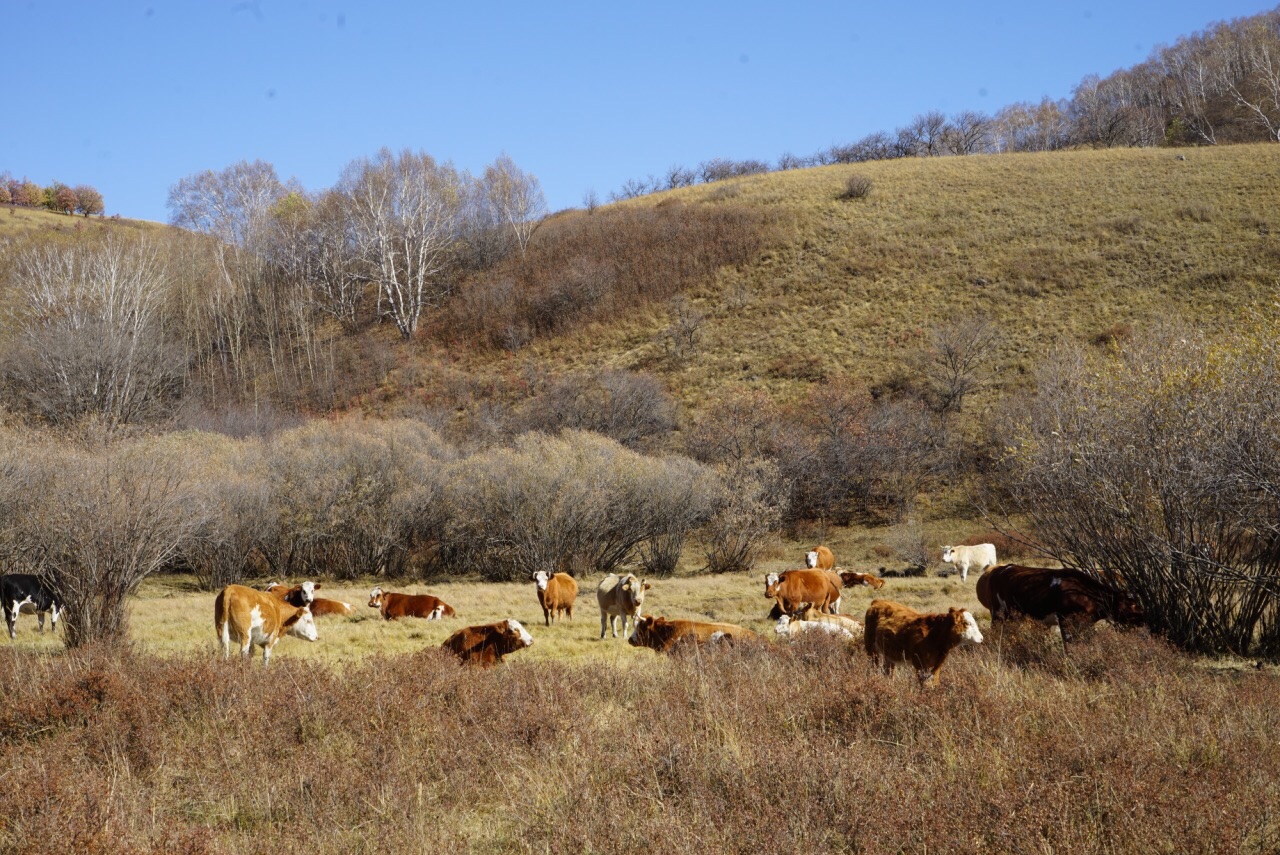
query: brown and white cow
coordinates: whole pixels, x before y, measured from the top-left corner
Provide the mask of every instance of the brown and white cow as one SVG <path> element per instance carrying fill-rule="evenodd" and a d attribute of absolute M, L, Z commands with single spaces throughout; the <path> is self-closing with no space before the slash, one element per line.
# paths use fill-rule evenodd
<path fill-rule="evenodd" d="M 754 632 L 733 624 L 690 620 L 670 620 L 645 614 L 634 626 L 633 632 L 628 638 L 628 645 L 669 653 L 688 645 L 696 646 L 708 643 L 732 642 L 759 638 Z"/>
<path fill-rule="evenodd" d="M 885 583 L 883 579 L 872 574 L 849 571 L 842 571 L 838 573 L 845 588 L 850 588 L 864 586 L 877 590 L 883 587 Z"/>
<path fill-rule="evenodd" d="M 571 621 L 573 608 L 578 592 L 577 582 L 566 573 L 559 572 L 552 574 L 546 571 L 541 570 L 534 573 L 532 578 L 536 585 L 537 598 L 543 610 L 545 623 L 549 627 L 553 616 L 559 619 L 566 615 Z"/>
<path fill-rule="evenodd" d="M 264 590 L 290 604 L 296 606 L 308 605 L 315 618 L 335 615 L 348 616 L 355 614 L 355 609 L 351 604 L 341 601 L 315 597 L 314 590 L 321 587 L 320 583 L 306 582 L 290 587 L 274 582 L 268 584 Z"/>
<path fill-rule="evenodd" d="M 988 569 L 977 581 L 978 600 L 991 611 L 993 619 L 1003 620 L 1018 615 L 1055 623 L 1059 627 L 1064 643 L 1083 627 L 1104 619 L 1123 624 L 1140 624 L 1144 622 L 1144 610 L 1132 597 L 1078 570 L 1065 568 L 1055 569 L 1006 564 Z"/>
<path fill-rule="evenodd" d="M 243 658 L 248 659 L 255 644 L 262 647 L 264 665 L 269 663 L 272 650 L 281 637 L 286 634 L 314 642 L 318 636 L 313 616 L 308 606 L 296 607 L 270 594 L 240 585 L 228 585 L 215 598 L 215 629 L 224 657 L 229 657 L 232 640 L 238 646 Z"/>
<path fill-rule="evenodd" d="M 627 622 L 629 617 L 633 628 L 640 617 L 646 591 L 650 589 L 651 585 L 633 574 L 622 576 L 615 574 L 608 574 L 597 586 L 597 599 L 600 610 L 601 630 L 601 639 L 605 638 L 606 628 L 611 629 L 614 639 L 618 636 L 618 622 L 620 622 L 624 638 L 627 634 Z"/>
<path fill-rule="evenodd" d="M 504 656 L 533 645 L 534 639 L 516 619 L 509 619 L 497 623 L 465 627 L 450 635 L 442 644 L 442 648 L 451 651 L 464 662 L 486 667 L 502 662 Z"/>
<path fill-rule="evenodd" d="M 838 613 L 842 595 L 843 581 L 840 576 L 831 571 L 805 569 L 766 574 L 764 596 L 777 600 L 776 614 L 771 613 L 770 617 L 775 618 L 781 614 L 794 614 L 809 604 L 825 612 Z"/>
<path fill-rule="evenodd" d="M 835 560 L 833 552 L 827 547 L 823 545 L 819 545 L 814 547 L 806 553 L 806 567 L 811 569 L 834 570 L 835 564 Z"/>
<path fill-rule="evenodd" d="M 983 637 L 974 618 L 967 610 L 953 607 L 947 612 L 926 614 L 892 601 L 877 599 L 872 601 L 864 617 L 864 648 L 872 663 L 881 663 L 885 674 L 891 675 L 895 666 L 901 664 L 914 668 L 921 687 L 936 676 L 952 649 L 961 644 L 982 642 Z"/>
<path fill-rule="evenodd" d="M 437 597 L 427 594 L 414 595 L 383 591 L 379 586 L 371 590 L 368 606 L 379 609 L 384 620 L 396 620 L 402 617 L 415 617 L 433 620 L 456 616 L 456 610 Z"/>

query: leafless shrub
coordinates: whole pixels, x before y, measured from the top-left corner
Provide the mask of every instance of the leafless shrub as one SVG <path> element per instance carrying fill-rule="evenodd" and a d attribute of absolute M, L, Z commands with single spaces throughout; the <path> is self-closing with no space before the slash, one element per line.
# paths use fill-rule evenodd
<path fill-rule="evenodd" d="M 760 458 L 735 462 L 720 467 L 721 483 L 716 512 L 704 530 L 706 569 L 713 573 L 748 571 L 753 567 L 768 537 L 776 533 L 781 524 L 787 486 L 775 464 Z"/>
<path fill-rule="evenodd" d="M 73 648 L 98 642 L 117 642 L 125 640 L 128 598 L 147 577 L 176 559 L 186 539 L 200 526 L 202 510 L 192 500 L 189 461 L 154 443 L 132 441 L 87 448 L 45 443 L 27 446 L 23 460 L 10 457 L 3 467 L 7 475 L 0 487 L 8 495 L 0 504 L 10 509 L 6 542 L 20 546 L 29 563 L 64 601 L 65 643 Z"/>
<path fill-rule="evenodd" d="M 675 534 L 688 524 L 688 509 L 680 507 L 706 491 L 699 484 L 701 468 L 684 461 L 642 457 L 597 434 L 566 432 L 557 437 L 529 433 L 517 438 L 512 447 L 481 452 L 451 465 L 440 496 L 445 512 L 443 546 L 457 556 L 460 565 L 493 580 L 523 579 L 536 570 L 610 572 L 628 559 L 640 544 L 652 537 Z"/>
<path fill-rule="evenodd" d="M 1065 354 L 1042 370 L 1038 399 L 1016 421 L 1017 440 L 999 477 L 1008 487 L 1008 506 L 1029 518 L 1036 534 L 1060 560 L 1128 589 L 1143 604 L 1151 625 L 1185 649 L 1280 657 L 1280 527 L 1273 498 L 1280 490 L 1280 392 L 1280 354 L 1273 324 L 1255 320 L 1227 340 L 1211 340 L 1183 331 L 1172 331 L 1131 343 L 1111 356 Z"/>
<path fill-rule="evenodd" d="M 892 554 L 921 576 L 932 561 L 930 552 L 923 528 L 917 520 L 907 519 L 902 523 L 893 527 L 885 538 L 886 545 L 892 550 Z"/>
<path fill-rule="evenodd" d="M 959 412 L 962 408 L 965 398 L 990 382 L 995 349 L 999 341 L 998 331 L 988 320 L 972 317 L 968 318 L 948 318 L 931 333 L 929 347 L 917 356 L 918 369 L 929 385 L 929 404 L 935 411 L 943 414 Z"/>
<path fill-rule="evenodd" d="M 660 443 L 676 427 L 676 404 L 655 376 L 622 371 L 604 371 L 599 373 L 577 372 L 548 379 L 544 388 L 524 403 L 514 419 L 517 429 L 553 433 L 563 430 L 588 430 L 610 437 L 628 448 L 637 449 Z"/>
<path fill-rule="evenodd" d="M 858 173 L 848 177 L 839 198 L 844 199 L 862 199 L 867 197 L 871 192 L 873 185 L 872 179 L 864 174 Z"/>
<path fill-rule="evenodd" d="M 267 451 L 272 496 L 270 510 L 277 520 L 278 535 L 261 549 L 274 572 L 279 576 L 315 575 L 348 579 L 377 573 L 402 574 L 408 557 L 411 531 L 424 524 L 415 514 L 425 507 L 419 493 L 433 490 L 442 462 L 452 458 L 452 451 L 425 424 L 410 421 L 368 422 L 351 421 L 338 423 L 319 422 L 278 436 Z"/>
<path fill-rule="evenodd" d="M 660 338 L 668 356 L 678 364 L 683 364 L 697 354 L 702 328 L 705 321 L 705 315 L 699 311 L 683 296 L 679 295 L 671 301 L 668 311 L 670 323 L 661 333 Z"/>

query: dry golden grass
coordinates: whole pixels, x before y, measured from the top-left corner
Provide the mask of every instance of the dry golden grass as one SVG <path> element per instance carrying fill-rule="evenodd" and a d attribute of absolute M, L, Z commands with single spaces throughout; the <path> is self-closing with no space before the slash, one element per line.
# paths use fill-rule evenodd
<path fill-rule="evenodd" d="M 166 228 L 162 224 L 141 220 L 88 217 L 61 214 L 42 208 L 27 208 L 16 206 L 0 205 L 0 240 L 8 238 L 23 238 L 33 235 L 50 236 L 60 234 L 69 234 L 90 229 L 122 228 L 141 229 L 159 229 Z"/>
<path fill-rule="evenodd" d="M 779 397 L 796 397 L 811 376 L 845 375 L 877 383 L 896 372 L 936 327 L 957 316 L 977 315 L 994 320 L 1005 335 L 995 358 L 1004 387 L 1016 386 L 1042 355 L 1060 341 L 1091 342 L 1126 324 L 1138 331 L 1164 319 L 1188 320 L 1226 330 L 1242 310 L 1271 295 L 1280 244 L 1280 146 L 1260 144 L 1191 150 L 1181 162 L 1167 149 L 1134 149 L 906 160 L 828 167 L 748 177 L 727 184 L 687 188 L 624 203 L 655 206 L 670 198 L 713 206 L 732 188 L 732 204 L 777 209 L 789 233 L 755 262 L 721 272 L 691 295 L 694 307 L 706 315 L 699 355 L 683 365 L 670 365 L 656 339 L 669 320 L 661 306 L 638 309 L 609 324 L 596 324 L 528 346 L 520 355 L 558 370 L 588 367 L 656 371 L 696 411 L 738 387 L 762 388 Z M 482 375 L 510 368 L 507 356 L 450 353 L 455 368 Z M 871 177 L 876 190 L 863 200 L 838 199 L 850 173 Z M 800 379 L 770 369 L 800 360 L 813 364 Z"/>

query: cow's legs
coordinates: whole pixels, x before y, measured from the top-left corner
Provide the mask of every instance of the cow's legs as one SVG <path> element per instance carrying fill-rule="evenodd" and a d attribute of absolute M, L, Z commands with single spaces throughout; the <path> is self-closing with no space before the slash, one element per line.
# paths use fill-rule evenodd
<path fill-rule="evenodd" d="M 263 660 L 264 666 L 269 665 L 270 657 L 274 646 L 274 642 L 269 642 L 263 645 Z"/>
<path fill-rule="evenodd" d="M 45 612 L 41 610 L 42 611 L 37 611 L 38 629 L 39 633 L 43 634 L 44 630 Z"/>
<path fill-rule="evenodd" d="M 19 607 L 16 601 L 11 606 L 5 603 L 5 619 L 9 634 L 12 639 L 16 640 L 16 619 Z"/>
<path fill-rule="evenodd" d="M 613 616 L 602 611 L 600 616 L 601 624 L 601 633 L 600 637 L 603 641 L 605 637 L 607 628 L 612 628 L 616 639 L 616 628 L 613 623 Z"/>
<path fill-rule="evenodd" d="M 51 632 L 56 632 L 57 625 L 60 615 L 60 611 L 57 605 L 53 605 L 51 608 L 50 618 L 51 628 L 50 626 Z"/>

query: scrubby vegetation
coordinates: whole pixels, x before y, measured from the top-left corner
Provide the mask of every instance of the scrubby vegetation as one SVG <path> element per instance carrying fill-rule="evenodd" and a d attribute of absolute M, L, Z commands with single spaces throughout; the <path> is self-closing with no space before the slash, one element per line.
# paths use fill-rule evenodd
<path fill-rule="evenodd" d="M 1203 670 L 1143 633 L 1099 633 L 1071 658 L 1017 665 L 1018 652 L 997 642 L 952 658 L 939 690 L 920 692 L 912 679 L 884 680 L 859 653 L 823 641 L 736 649 L 671 661 L 649 655 L 631 665 L 517 661 L 491 672 L 464 668 L 435 649 L 335 668 L 282 659 L 270 669 L 229 667 L 206 656 L 161 658 L 90 649 L 61 659 L 19 653 L 1 657 L 0 798 L 5 805 L 0 846 L 10 851 L 40 851 L 51 841 L 76 852 L 389 851 L 581 851 L 657 849 L 674 852 L 947 850 L 952 851 L 1173 851 L 1266 853 L 1280 845 L 1280 761 L 1275 674 Z"/>

